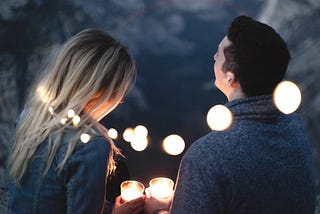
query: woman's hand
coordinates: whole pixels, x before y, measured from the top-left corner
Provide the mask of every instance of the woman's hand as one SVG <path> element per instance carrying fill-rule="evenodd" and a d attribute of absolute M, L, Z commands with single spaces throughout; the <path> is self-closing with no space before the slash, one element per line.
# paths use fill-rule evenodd
<path fill-rule="evenodd" d="M 173 193 L 168 197 L 164 199 L 158 199 L 152 196 L 148 188 L 146 188 L 146 192 L 147 198 L 146 196 L 144 210 L 145 214 L 152 214 L 156 212 L 157 211 L 164 210 L 165 212 L 163 213 L 168 213 L 173 197 Z"/>
<path fill-rule="evenodd" d="M 114 207 L 112 211 L 112 214 L 137 214 L 143 211 L 145 202 L 145 197 L 144 195 L 138 198 L 127 202 L 123 201 L 121 196 L 118 196 L 115 201 Z"/>

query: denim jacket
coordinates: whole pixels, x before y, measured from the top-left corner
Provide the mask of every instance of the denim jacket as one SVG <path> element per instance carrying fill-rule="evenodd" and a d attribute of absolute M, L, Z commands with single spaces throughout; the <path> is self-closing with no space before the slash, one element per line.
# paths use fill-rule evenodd
<path fill-rule="evenodd" d="M 104 137 L 98 136 L 92 137 L 88 143 L 82 143 L 79 139 L 72 154 L 67 161 L 60 174 L 56 169 L 63 159 L 67 149 L 68 143 L 73 137 L 75 133 L 69 132 L 63 133 L 61 144 L 47 173 L 43 176 L 42 171 L 47 159 L 47 141 L 39 145 L 31 159 L 28 168 L 21 181 L 21 186 L 15 186 L 12 182 L 9 187 L 9 203 L 8 214 L 39 213 L 53 214 L 60 213 L 100 213 L 104 210 L 106 181 L 107 173 L 108 161 L 110 150 L 110 145 Z"/>

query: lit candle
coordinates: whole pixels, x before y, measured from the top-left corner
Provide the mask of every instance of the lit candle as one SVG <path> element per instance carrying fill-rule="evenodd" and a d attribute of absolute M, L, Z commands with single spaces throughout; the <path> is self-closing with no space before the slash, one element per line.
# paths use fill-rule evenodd
<path fill-rule="evenodd" d="M 124 201 L 130 201 L 137 198 L 141 197 L 143 195 L 144 189 L 145 188 L 143 184 L 137 181 L 129 180 L 122 182 L 120 186 L 121 192 L 121 196 Z"/>
<path fill-rule="evenodd" d="M 174 182 L 171 179 L 163 177 L 159 177 L 157 178 L 153 178 L 149 183 L 150 187 L 149 187 L 151 195 L 156 198 L 160 199 L 164 199 L 172 195 L 173 191 Z"/>

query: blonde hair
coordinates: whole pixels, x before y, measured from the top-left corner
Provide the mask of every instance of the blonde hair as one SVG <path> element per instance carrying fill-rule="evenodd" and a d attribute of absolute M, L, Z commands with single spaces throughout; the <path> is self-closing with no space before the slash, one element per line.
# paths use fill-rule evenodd
<path fill-rule="evenodd" d="M 35 86 L 30 93 L 25 106 L 25 113 L 18 124 L 9 156 L 8 163 L 10 170 L 10 174 L 16 184 L 19 184 L 28 167 L 31 158 L 39 145 L 45 142 L 48 142 L 48 154 L 44 175 L 50 167 L 57 151 L 60 145 L 63 132 L 67 129 L 73 129 L 76 133 L 74 139 L 69 142 L 67 151 L 63 160 L 58 167 L 59 173 L 70 156 L 82 133 L 100 134 L 106 137 L 110 143 L 111 147 L 111 151 L 109 155 L 109 171 L 113 168 L 115 163 L 113 158 L 115 154 L 120 154 L 119 150 L 108 136 L 107 131 L 96 119 L 101 118 L 108 114 L 120 103 L 129 87 L 135 79 L 136 71 L 134 60 L 129 53 L 127 48 L 120 44 L 110 36 L 102 31 L 97 29 L 87 29 L 78 33 L 63 45 L 62 49 L 55 57 Z M 72 120 L 67 120 L 67 113 L 71 108 L 81 119 L 77 125 L 72 125 Z M 57 133 L 57 137 L 51 138 L 52 133 Z M 66 124 L 61 124 L 63 119 Z M 93 114 L 97 118 L 91 118 Z"/>

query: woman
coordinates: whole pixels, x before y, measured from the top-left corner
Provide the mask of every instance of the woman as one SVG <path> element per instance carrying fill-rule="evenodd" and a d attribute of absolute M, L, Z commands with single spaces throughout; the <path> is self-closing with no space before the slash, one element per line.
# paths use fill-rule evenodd
<path fill-rule="evenodd" d="M 98 122 L 114 109 L 123 99 L 128 88 L 133 84 L 136 74 L 135 63 L 127 49 L 107 34 L 97 29 L 88 29 L 80 32 L 70 39 L 52 61 L 31 92 L 26 103 L 25 108 L 18 121 L 9 160 L 10 175 L 12 179 L 9 192 L 9 213 L 101 213 L 105 211 L 104 206 L 106 180 L 107 174 L 113 171 L 115 163 L 113 157 L 121 153 L 108 136 L 107 130 Z M 112 213 L 138 213 L 143 210 L 144 198 L 142 197 L 133 201 L 121 204 L 121 197 L 117 199 Z"/>

